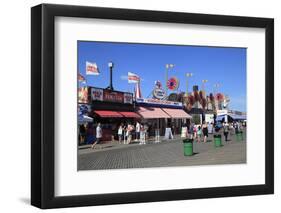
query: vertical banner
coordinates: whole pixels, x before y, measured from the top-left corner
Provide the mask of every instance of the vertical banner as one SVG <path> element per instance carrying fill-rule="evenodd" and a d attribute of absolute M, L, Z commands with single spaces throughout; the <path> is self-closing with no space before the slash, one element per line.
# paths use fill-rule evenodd
<path fill-rule="evenodd" d="M 88 87 L 81 87 L 79 88 L 78 89 L 78 103 L 87 103 L 89 102 L 88 97 Z"/>

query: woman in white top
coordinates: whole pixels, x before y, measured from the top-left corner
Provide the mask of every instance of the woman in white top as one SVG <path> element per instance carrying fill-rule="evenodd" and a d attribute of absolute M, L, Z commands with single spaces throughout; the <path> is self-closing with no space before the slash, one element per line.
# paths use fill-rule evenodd
<path fill-rule="evenodd" d="M 122 124 L 121 124 L 118 129 L 118 134 L 119 144 L 121 144 L 122 140 L 123 131 L 123 127 Z"/>

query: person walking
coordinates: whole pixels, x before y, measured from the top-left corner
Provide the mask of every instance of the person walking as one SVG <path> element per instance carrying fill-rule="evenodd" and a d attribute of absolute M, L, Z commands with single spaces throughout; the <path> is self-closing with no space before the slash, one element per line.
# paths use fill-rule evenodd
<path fill-rule="evenodd" d="M 232 121 L 229 125 L 229 132 L 230 136 L 233 135 L 234 135 L 235 131 L 233 122 Z"/>
<path fill-rule="evenodd" d="M 198 129 L 196 125 L 194 125 L 193 128 L 193 138 L 196 139 L 197 139 L 197 131 Z"/>
<path fill-rule="evenodd" d="M 140 143 L 139 144 L 141 145 L 146 144 L 145 131 L 144 126 L 142 125 L 140 125 Z"/>
<path fill-rule="evenodd" d="M 200 125 L 198 125 L 197 132 L 197 142 L 200 143 L 201 141 L 202 130 Z"/>
<path fill-rule="evenodd" d="M 102 132 L 101 123 L 98 123 L 97 127 L 96 128 L 96 141 L 92 144 L 91 148 L 94 149 L 96 145 L 100 143 L 102 136 Z"/>
<path fill-rule="evenodd" d="M 132 136 L 133 126 L 130 124 L 128 124 L 127 129 L 127 144 L 130 144 L 132 140 Z"/>
<path fill-rule="evenodd" d="M 136 141 L 139 140 L 140 140 L 140 126 L 141 126 L 139 122 L 136 122 L 136 129 L 135 127 L 136 131 Z"/>
<path fill-rule="evenodd" d="M 186 133 L 185 137 L 188 138 L 189 138 L 189 130 L 190 126 L 189 125 L 188 126 L 186 122 L 184 125 L 184 128 L 186 128 Z"/>
<path fill-rule="evenodd" d="M 229 127 L 228 123 L 224 122 L 223 125 L 223 131 L 225 138 L 226 143 L 228 141 Z"/>
<path fill-rule="evenodd" d="M 235 134 L 238 134 L 239 132 L 239 126 L 237 121 L 236 120 L 234 124 Z"/>
<path fill-rule="evenodd" d="M 190 127 L 189 128 L 189 133 L 190 139 L 193 139 L 194 133 L 194 123 L 191 123 Z"/>
<path fill-rule="evenodd" d="M 122 140 L 123 130 L 123 126 L 121 123 L 118 129 L 118 136 L 119 144 L 121 144 Z"/>
<path fill-rule="evenodd" d="M 80 124 L 79 131 L 79 145 L 81 145 L 85 142 L 86 136 L 86 128 L 84 124 L 82 124 L 81 126 Z"/>
<path fill-rule="evenodd" d="M 203 135 L 204 137 L 203 142 L 206 143 L 207 142 L 208 132 L 208 127 L 205 121 L 204 120 L 202 127 Z"/>

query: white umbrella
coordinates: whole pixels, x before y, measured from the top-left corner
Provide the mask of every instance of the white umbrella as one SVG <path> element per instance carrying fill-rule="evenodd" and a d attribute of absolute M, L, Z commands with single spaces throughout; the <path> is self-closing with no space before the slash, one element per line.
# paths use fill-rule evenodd
<path fill-rule="evenodd" d="M 93 118 L 90 117 L 85 115 L 79 115 L 78 119 L 78 123 L 81 124 L 88 123 L 89 122 L 93 122 Z"/>

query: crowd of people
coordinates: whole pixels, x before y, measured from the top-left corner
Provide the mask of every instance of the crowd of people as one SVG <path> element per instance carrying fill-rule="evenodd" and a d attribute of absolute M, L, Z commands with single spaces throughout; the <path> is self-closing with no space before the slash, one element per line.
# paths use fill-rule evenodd
<path fill-rule="evenodd" d="M 229 140 L 229 136 L 237 133 L 243 131 L 243 129 L 246 125 L 246 123 L 238 122 L 239 121 L 230 122 L 216 123 L 216 124 L 205 121 L 201 124 L 196 125 L 195 123 L 186 124 L 183 126 L 187 128 L 186 134 L 186 138 L 194 139 L 192 141 L 199 143 L 201 142 L 206 143 L 208 138 L 210 134 L 218 134 L 223 133 L 226 142 Z M 160 137 L 159 131 L 157 128 L 153 128 L 146 123 L 142 123 L 137 121 L 134 124 L 130 123 L 121 123 L 116 130 L 115 129 L 118 138 L 117 141 L 118 144 L 129 144 L 136 140 L 140 145 L 147 143 L 152 128 L 155 130 L 155 137 L 157 137 L 157 131 Z M 91 142 L 92 146 L 90 147 L 95 150 L 96 145 L 100 143 L 102 139 L 103 135 L 103 128 L 101 124 L 102 123 L 98 123 L 95 128 L 95 134 Z M 79 145 L 83 144 L 87 136 L 86 125 L 80 125 L 79 132 Z M 112 139 L 114 142 L 114 135 Z"/>
<path fill-rule="evenodd" d="M 188 137 L 199 143 L 203 140 L 204 143 L 206 143 L 208 138 L 209 134 L 217 133 L 218 134 L 221 130 L 225 138 L 225 141 L 229 141 L 228 140 L 229 135 L 233 135 L 238 133 L 239 132 L 243 131 L 243 129 L 246 125 L 246 123 L 242 122 L 235 121 L 233 122 L 223 122 L 222 125 L 218 125 L 213 123 L 205 122 L 204 121 L 202 125 L 196 125 L 192 122 L 190 126 L 187 126 L 188 130 L 187 133 L 187 137 Z"/>
<path fill-rule="evenodd" d="M 146 142 L 149 136 L 149 130 L 150 126 L 146 124 L 143 124 L 139 122 L 136 122 L 135 125 L 130 123 L 121 123 L 118 127 L 117 131 L 118 141 L 119 144 L 129 144 L 133 142 L 134 141 L 139 141 L 139 144 L 146 144 Z M 103 132 L 101 123 L 98 123 L 96 127 L 95 133 L 95 137 L 92 144 L 91 149 L 95 149 L 96 145 L 100 143 L 103 135 Z M 86 132 L 84 125 L 81 127 L 80 125 L 80 141 L 81 141 L 85 140 Z M 113 139 L 114 141 L 114 137 L 113 135 Z"/>
<path fill-rule="evenodd" d="M 121 144 L 129 144 L 131 143 L 133 139 L 140 142 L 140 144 L 145 144 L 148 137 L 148 132 L 150 127 L 146 124 L 143 124 L 137 121 L 135 125 L 129 124 L 131 123 L 125 124 L 121 123 L 119 126 L 118 131 L 118 143 Z M 134 135 L 134 139 L 133 137 Z"/>

